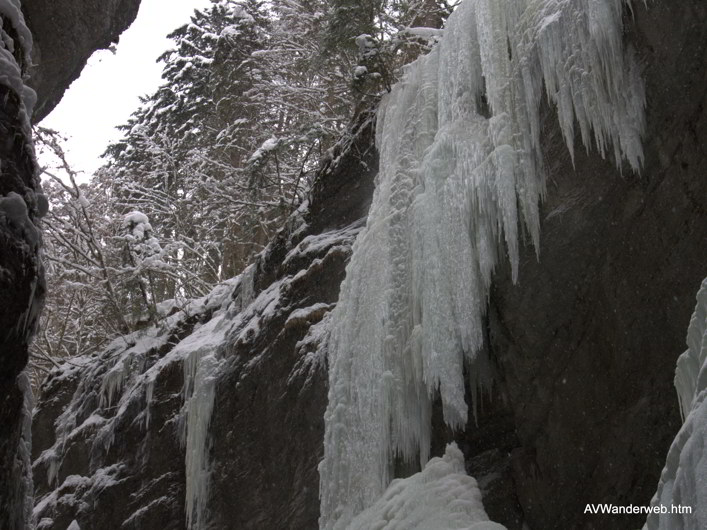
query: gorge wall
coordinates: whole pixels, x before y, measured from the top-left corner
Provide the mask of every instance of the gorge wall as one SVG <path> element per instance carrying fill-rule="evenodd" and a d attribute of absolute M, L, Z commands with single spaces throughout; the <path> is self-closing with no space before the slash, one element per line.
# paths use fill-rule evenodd
<path fill-rule="evenodd" d="M 39 256 L 41 240 L 39 219 L 47 212 L 47 200 L 42 194 L 31 140 L 30 121 L 40 120 L 56 105 L 64 91 L 79 74 L 89 56 L 97 49 L 109 45 L 134 20 L 139 2 L 60 1 L 2 0 L 0 4 L 2 42 L 0 46 L 0 364 L 0 426 L 0 529 L 25 529 L 30 525 L 32 488 L 29 466 L 29 417 L 31 406 L 31 392 L 22 371 L 27 363 L 29 342 L 34 331 L 44 295 L 43 269 Z"/>
<path fill-rule="evenodd" d="M 96 50 L 108 48 L 111 44 L 117 42 L 121 33 L 129 27 L 137 15 L 140 0 L 65 0 L 49 2 L 41 0 L 22 0 L 22 8 L 29 28 L 34 36 L 34 44 L 32 56 L 32 65 L 29 69 L 29 85 L 38 93 L 38 101 L 34 111 L 34 121 L 38 122 L 48 115 L 59 102 L 64 92 L 74 80 L 78 78 L 88 59 Z"/>
<path fill-rule="evenodd" d="M 520 248 L 518 283 L 513 284 L 510 267 L 502 263 L 496 271 L 484 332 L 490 385 L 473 404 L 471 384 L 466 399 L 477 412 L 463 429 L 452 433 L 441 421 L 441 403 L 432 404 L 432 455 L 441 455 L 447 441 L 455 440 L 465 456 L 467 471 L 478 480 L 490 518 L 514 529 L 621 529 L 641 527 L 646 517 L 584 514 L 586 503 L 649 504 L 680 418 L 672 380 L 698 287 L 705 273 L 707 96 L 707 8 L 699 0 L 658 0 L 626 9 L 624 45 L 635 50 L 646 90 L 645 164 L 640 176 L 603 159 L 593 150 L 577 149 L 572 161 L 551 106 L 542 110 L 541 146 L 548 173 L 547 194 L 542 205 L 539 261 L 530 242 Z M 37 503 L 34 510 L 39 528 L 63 529 L 75 521 L 83 528 L 208 528 L 317 528 L 319 513 L 319 463 L 322 458 L 327 391 L 326 332 L 354 239 L 364 224 L 378 167 L 372 115 L 364 113 L 320 172 L 309 200 L 243 275 L 217 288 L 211 295 L 184 308 L 164 306 L 160 325 L 116 341 L 100 355 L 76 359 L 45 382 L 34 416 L 32 454 Z M 418 470 L 402 463 L 395 470 L 400 477 Z"/>

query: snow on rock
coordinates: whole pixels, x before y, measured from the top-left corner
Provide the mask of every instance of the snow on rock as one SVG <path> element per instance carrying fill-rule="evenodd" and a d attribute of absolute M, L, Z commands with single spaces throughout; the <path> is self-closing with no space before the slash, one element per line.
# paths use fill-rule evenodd
<path fill-rule="evenodd" d="M 697 296 L 697 303 L 688 328 L 687 341 L 688 349 L 678 358 L 675 380 L 675 384 L 684 421 L 669 450 L 656 493 L 650 505 L 658 512 L 649 515 L 643 530 L 701 530 L 707 527 L 707 277 L 702 283 Z M 673 513 L 673 508 L 678 506 L 692 509 L 690 513 Z"/>
<path fill-rule="evenodd" d="M 240 285 L 242 278 L 238 277 L 214 288 L 208 296 L 181 305 L 179 310 L 166 316 L 157 325 L 114 340 L 98 357 L 79 357 L 51 373 L 52 379 L 70 379 L 80 372 L 80 381 L 71 401 L 54 423 L 56 431 L 54 445 L 41 453 L 34 465 L 46 468 L 48 486 L 56 488 L 41 499 L 35 508 L 35 515 L 43 517 L 52 511 L 52 503 L 65 502 L 60 490 L 66 489 L 66 478 L 62 483 L 60 471 L 65 457 L 74 440 L 88 439 L 94 455 L 108 452 L 115 442 L 116 431 L 126 419 L 137 413 L 144 428 L 149 428 L 155 381 L 162 371 L 174 365 L 180 366 L 184 374 L 182 418 L 182 429 L 174 429 L 174 437 L 181 436 L 185 447 L 185 465 L 187 469 L 187 505 L 191 510 L 205 490 L 204 461 L 206 433 L 213 396 L 213 386 L 209 376 L 224 343 L 230 317 L 241 310 L 242 298 L 234 293 L 249 292 Z M 88 489 L 82 490 L 81 496 L 90 494 L 89 489 L 108 484 L 98 474 L 85 478 Z M 99 407 L 87 416 L 83 407 L 97 393 L 99 398 L 93 402 Z M 195 331 L 180 339 L 180 330 L 188 329 L 191 324 Z M 207 321 L 202 325 L 192 323 L 200 318 Z M 114 470 L 119 471 L 120 463 Z"/>
<path fill-rule="evenodd" d="M 0 83 L 12 89 L 20 98 L 21 102 L 20 109 L 22 126 L 26 137 L 31 138 L 30 120 L 36 101 L 36 93 L 24 83 L 23 67 L 31 64 L 31 53 L 33 42 L 31 33 L 27 27 L 21 9 L 19 0 L 0 0 L 0 16 L 9 21 L 17 35 L 17 41 L 13 40 L 0 26 Z M 18 50 L 23 64 L 18 64 L 16 57 Z M 20 50 L 14 48 L 19 44 Z"/>
<path fill-rule="evenodd" d="M 618 166 L 625 160 L 637 171 L 642 161 L 644 91 L 632 53 L 621 48 L 623 0 L 475 0 L 466 0 L 451 15 L 439 45 L 407 67 L 403 77 L 381 104 L 377 132 L 381 168 L 366 227 L 357 240 L 337 306 L 332 313 L 332 332 L 328 344 L 330 372 L 324 458 L 320 465 L 321 528 L 345 528 L 354 516 L 377 501 L 390 482 L 393 453 L 425 466 L 430 447 L 432 398 L 439 392 L 446 423 L 454 429 L 467 421 L 463 373 L 464 363 L 473 368 L 483 341 L 482 322 L 492 277 L 505 248 L 515 280 L 518 274 L 519 224 L 526 229 L 537 249 L 539 238 L 539 203 L 546 187 L 540 145 L 540 109 L 543 91 L 554 106 L 568 150 L 573 154 L 576 123 L 585 148 L 596 147 L 602 156 L 611 151 Z"/>
<path fill-rule="evenodd" d="M 76 472 L 65 468 L 72 448 L 82 446 L 90 451 L 90 466 L 123 465 L 126 461 L 102 460 L 123 450 L 120 437 L 128 424 L 152 437 L 157 430 L 172 429 L 184 456 L 184 509 L 187 528 L 204 528 L 209 524 L 207 514 L 211 468 L 208 456 L 211 443 L 209 430 L 221 372 L 233 349 L 240 347 L 251 353 L 251 345 L 273 321 L 281 322 L 277 328 L 304 334 L 305 328 L 321 322 L 332 308 L 332 304 L 308 302 L 306 298 L 294 304 L 287 298 L 293 287 L 309 269 L 317 270 L 330 253 L 350 251 L 354 237 L 361 228 L 361 223 L 294 242 L 288 242 L 289 253 L 283 251 L 278 263 L 287 255 L 297 264 L 266 285 L 256 285 L 262 261 L 271 249 L 267 248 L 241 275 L 218 286 L 202 299 L 179 302 L 167 301 L 160 305 L 161 319 L 153 326 L 116 339 L 100 354 L 76 358 L 51 373 L 53 382 L 76 380 L 77 384 L 71 400 L 54 422 L 55 435 L 34 462 L 35 469 L 46 473 L 47 492 L 41 495 L 34 512 L 38 520 L 53 520 L 56 506 L 75 503 L 79 514 L 83 502 L 96 491 L 95 477 L 86 476 L 78 493 L 68 487 L 66 474 Z M 163 412 L 153 412 L 164 402 L 153 402 L 160 385 L 160 378 L 177 368 L 183 377 L 175 416 L 167 421 Z M 146 499 L 151 507 L 133 516 L 136 525 L 153 509 L 157 511 L 165 504 L 158 497 Z M 137 211 L 126 216 L 126 224 L 133 228 L 147 224 L 147 219 Z M 251 354 L 242 361 L 246 371 L 262 361 L 254 346 Z M 320 341 L 327 330 L 321 329 L 309 339 Z M 303 355 L 316 352 L 316 347 L 311 344 Z M 162 426 L 152 417 L 159 415 Z"/>
<path fill-rule="evenodd" d="M 15 192 L 9 192 L 7 196 L 0 198 L 0 219 L 4 219 L 8 223 L 21 230 L 25 240 L 31 245 L 36 248 L 40 243 L 41 237 L 40 231 L 30 219 L 27 205 L 22 196 Z"/>
<path fill-rule="evenodd" d="M 285 257 L 283 264 L 284 267 L 290 267 L 295 262 L 302 259 L 307 259 L 314 255 L 319 255 L 334 248 L 349 249 L 351 239 L 355 238 L 362 229 L 363 226 L 361 221 L 356 221 L 350 225 L 339 229 L 304 237 Z"/>
<path fill-rule="evenodd" d="M 34 517 L 39 520 L 38 529 L 47 528 L 53 528 L 53 517 L 45 517 L 45 514 L 53 514 L 58 505 L 69 505 L 80 511 L 87 498 L 96 498 L 102 491 L 118 482 L 117 476 L 121 470 L 119 464 L 104 468 L 99 468 L 90 476 L 69 475 L 64 480 L 55 490 L 41 499 L 34 508 Z"/>
<path fill-rule="evenodd" d="M 422 471 L 408 478 L 394 480 L 377 502 L 354 518 L 347 528 L 352 530 L 505 530 L 504 526 L 490 521 L 483 507 L 481 493 L 475 480 L 466 474 L 463 454 L 453 442 L 447 446 L 444 457 L 431 459 Z"/>

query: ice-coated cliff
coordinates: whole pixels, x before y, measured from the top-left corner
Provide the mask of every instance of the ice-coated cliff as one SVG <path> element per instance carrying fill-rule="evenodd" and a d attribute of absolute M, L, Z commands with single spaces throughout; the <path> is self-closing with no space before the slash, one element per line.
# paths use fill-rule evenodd
<path fill-rule="evenodd" d="M 618 167 L 624 159 L 638 172 L 642 159 L 644 90 L 634 58 L 621 44 L 623 0 L 548 0 L 527 2 L 487 0 L 467 0 L 457 7 L 447 23 L 442 40 L 432 52 L 406 67 L 404 76 L 380 106 L 377 136 L 381 167 L 367 225 L 357 241 L 339 302 L 332 316 L 332 335 L 329 345 L 329 403 L 326 414 L 325 455 L 321 467 L 321 528 L 345 528 L 352 517 L 376 501 L 389 483 L 394 456 L 425 465 L 430 447 L 432 401 L 439 394 L 446 424 L 457 429 L 467 422 L 463 366 L 470 367 L 472 379 L 480 379 L 477 355 L 483 344 L 483 319 L 494 270 L 502 254 L 507 253 L 515 280 L 518 274 L 519 235 L 524 230 L 539 247 L 539 204 L 545 189 L 544 163 L 540 147 L 540 105 L 544 96 L 554 105 L 567 148 L 573 154 L 576 124 L 584 147 L 612 153 Z"/>

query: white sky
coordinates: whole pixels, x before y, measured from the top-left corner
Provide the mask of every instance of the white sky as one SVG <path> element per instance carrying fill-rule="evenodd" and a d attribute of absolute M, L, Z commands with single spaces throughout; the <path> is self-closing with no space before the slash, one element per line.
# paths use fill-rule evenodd
<path fill-rule="evenodd" d="M 80 78 L 73 83 L 53 112 L 41 122 L 42 126 L 55 129 L 68 138 L 66 146 L 67 158 L 75 170 L 84 172 L 84 178 L 88 178 L 102 163 L 100 156 L 111 141 L 121 138 L 120 132 L 115 127 L 126 122 L 130 115 L 139 106 L 139 96 L 153 92 L 160 84 L 161 64 L 156 64 L 156 58 L 172 46 L 172 41 L 166 38 L 167 34 L 188 21 L 195 8 L 202 8 L 210 5 L 210 0 L 142 0 L 139 12 L 133 25 L 122 34 L 115 54 L 107 50 L 98 51 L 91 57 Z M 40 154 L 40 164 L 44 162 Z"/>

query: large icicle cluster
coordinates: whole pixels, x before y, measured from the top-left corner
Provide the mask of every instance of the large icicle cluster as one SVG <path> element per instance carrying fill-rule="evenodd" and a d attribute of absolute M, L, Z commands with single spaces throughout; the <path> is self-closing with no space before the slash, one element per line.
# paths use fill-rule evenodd
<path fill-rule="evenodd" d="M 431 53 L 413 62 L 381 106 L 378 127 L 380 171 L 367 225 L 357 240 L 333 319 L 329 347 L 329 404 L 326 412 L 325 453 L 320 468 L 321 528 L 345 528 L 353 517 L 378 499 L 390 481 L 394 454 L 425 464 L 429 451 L 432 398 L 439 393 L 446 423 L 457 428 L 467 420 L 462 366 L 473 366 L 483 340 L 482 321 L 493 271 L 505 247 L 516 279 L 519 225 L 525 226 L 537 248 L 539 233 L 538 205 L 546 187 L 540 145 L 540 110 L 543 91 L 555 108 L 568 149 L 573 153 L 576 124 L 584 146 L 594 143 L 602 155 L 611 150 L 619 166 L 625 158 L 635 171 L 641 165 L 644 93 L 634 59 L 621 47 L 623 0 L 465 0 L 450 17 L 441 42 Z"/>
<path fill-rule="evenodd" d="M 707 277 L 702 283 L 697 296 L 697 303 L 688 328 L 687 341 L 688 349 L 678 358 L 675 381 L 684 423 L 669 449 L 666 464 L 662 472 L 657 491 L 650 505 L 658 512 L 649 515 L 644 530 L 701 530 L 707 527 Z M 673 513 L 673 507 L 691 507 L 691 513 Z"/>

